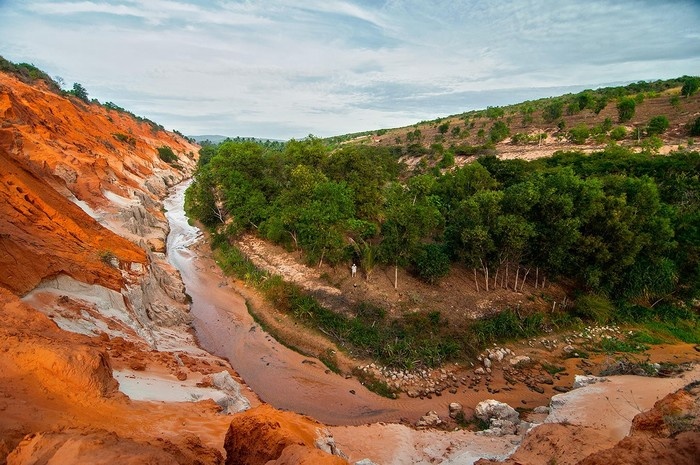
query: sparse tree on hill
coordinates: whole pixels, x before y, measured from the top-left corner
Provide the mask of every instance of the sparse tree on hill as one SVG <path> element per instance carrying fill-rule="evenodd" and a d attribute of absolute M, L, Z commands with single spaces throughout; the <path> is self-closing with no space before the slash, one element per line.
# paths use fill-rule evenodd
<path fill-rule="evenodd" d="M 88 94 L 87 90 L 81 84 L 77 82 L 73 84 L 73 88 L 72 89 L 69 93 L 82 100 L 85 102 L 89 102 Z"/>
<path fill-rule="evenodd" d="M 617 106 L 618 112 L 619 122 L 626 122 L 631 120 L 635 113 L 636 105 L 635 99 L 630 97 L 625 98 L 621 99 Z"/>

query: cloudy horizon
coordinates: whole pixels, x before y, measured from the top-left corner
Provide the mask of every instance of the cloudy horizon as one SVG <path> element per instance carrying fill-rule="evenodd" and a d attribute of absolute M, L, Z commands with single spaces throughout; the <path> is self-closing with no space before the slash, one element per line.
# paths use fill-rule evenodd
<path fill-rule="evenodd" d="M 298 4 L 289 0 L 211 2 L 168 0 L 78 1 L 0 0 L 0 54 L 11 61 L 32 63 L 54 76 L 61 76 L 69 86 L 79 81 L 93 98 L 114 103 L 185 134 L 216 134 L 280 139 L 299 138 L 311 134 L 323 137 L 360 131 L 403 126 L 461 112 L 613 84 L 696 75 L 700 69 L 700 3 L 696 1 L 596 0 L 587 2 L 534 0 L 516 2 L 494 1 L 373 1 L 311 0 Z"/>

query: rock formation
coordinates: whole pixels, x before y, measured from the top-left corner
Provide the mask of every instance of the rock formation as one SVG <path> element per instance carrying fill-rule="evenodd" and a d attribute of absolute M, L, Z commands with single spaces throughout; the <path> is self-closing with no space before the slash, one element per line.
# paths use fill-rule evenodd
<path fill-rule="evenodd" d="M 291 465 L 295 464 L 336 465 L 347 464 L 346 460 L 339 456 L 340 452 L 336 448 L 333 439 L 323 425 L 308 418 L 294 413 L 279 411 L 267 405 L 263 405 L 235 416 L 226 435 L 225 448 L 227 454 L 226 465 Z"/>

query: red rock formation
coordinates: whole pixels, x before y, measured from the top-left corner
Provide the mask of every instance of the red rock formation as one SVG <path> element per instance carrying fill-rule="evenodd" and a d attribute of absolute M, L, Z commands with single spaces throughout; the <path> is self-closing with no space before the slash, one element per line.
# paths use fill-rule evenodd
<path fill-rule="evenodd" d="M 320 439 L 323 444 L 327 433 L 324 426 L 310 418 L 293 413 L 276 410 L 268 405 L 263 405 L 236 415 L 232 421 L 227 433 L 224 446 L 227 453 L 226 465 L 270 465 L 301 464 L 336 465 L 347 464 L 346 460 L 317 449 L 316 442 Z"/>
<path fill-rule="evenodd" d="M 91 284 L 97 283 L 114 290 L 122 289 L 123 283 L 120 270 L 108 262 L 112 255 L 119 260 L 121 266 L 128 269 L 132 263 L 146 263 L 146 253 L 132 243 L 108 230 L 42 180 L 27 171 L 11 158 L 5 148 L 0 147 L 0 257 L 0 266 L 4 271 L 0 275 L 0 284 L 18 294 L 23 294 L 34 288 L 44 279 L 64 272 L 77 280 Z"/>
<path fill-rule="evenodd" d="M 681 390 L 671 394 L 656 402 L 653 409 L 636 415 L 633 421 L 631 434 L 613 447 L 590 456 L 581 461 L 578 465 L 619 465 L 648 463 L 658 465 L 697 465 L 700 461 L 700 384 L 694 383 Z"/>

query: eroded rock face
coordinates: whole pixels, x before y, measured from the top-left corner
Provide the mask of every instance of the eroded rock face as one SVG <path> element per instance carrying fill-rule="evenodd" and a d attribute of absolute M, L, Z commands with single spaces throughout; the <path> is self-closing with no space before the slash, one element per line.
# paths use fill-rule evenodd
<path fill-rule="evenodd" d="M 227 454 L 225 465 L 269 465 L 298 464 L 339 465 L 349 463 L 344 459 L 331 453 L 339 454 L 328 431 L 320 423 L 295 413 L 278 411 L 268 405 L 262 405 L 235 416 L 227 432 L 224 447 Z"/>
<path fill-rule="evenodd" d="M 214 464 L 224 462 L 221 454 L 215 450 L 202 445 L 196 437 L 192 437 L 186 447 L 180 447 L 168 442 L 162 442 L 156 446 L 121 437 L 114 433 L 102 430 L 87 431 L 71 429 L 66 431 L 37 433 L 27 436 L 7 457 L 7 465 L 77 464 L 82 463 L 96 465 L 111 465 L 115 464 L 136 465 L 146 464 L 157 465 L 170 465 L 200 463 Z"/>

